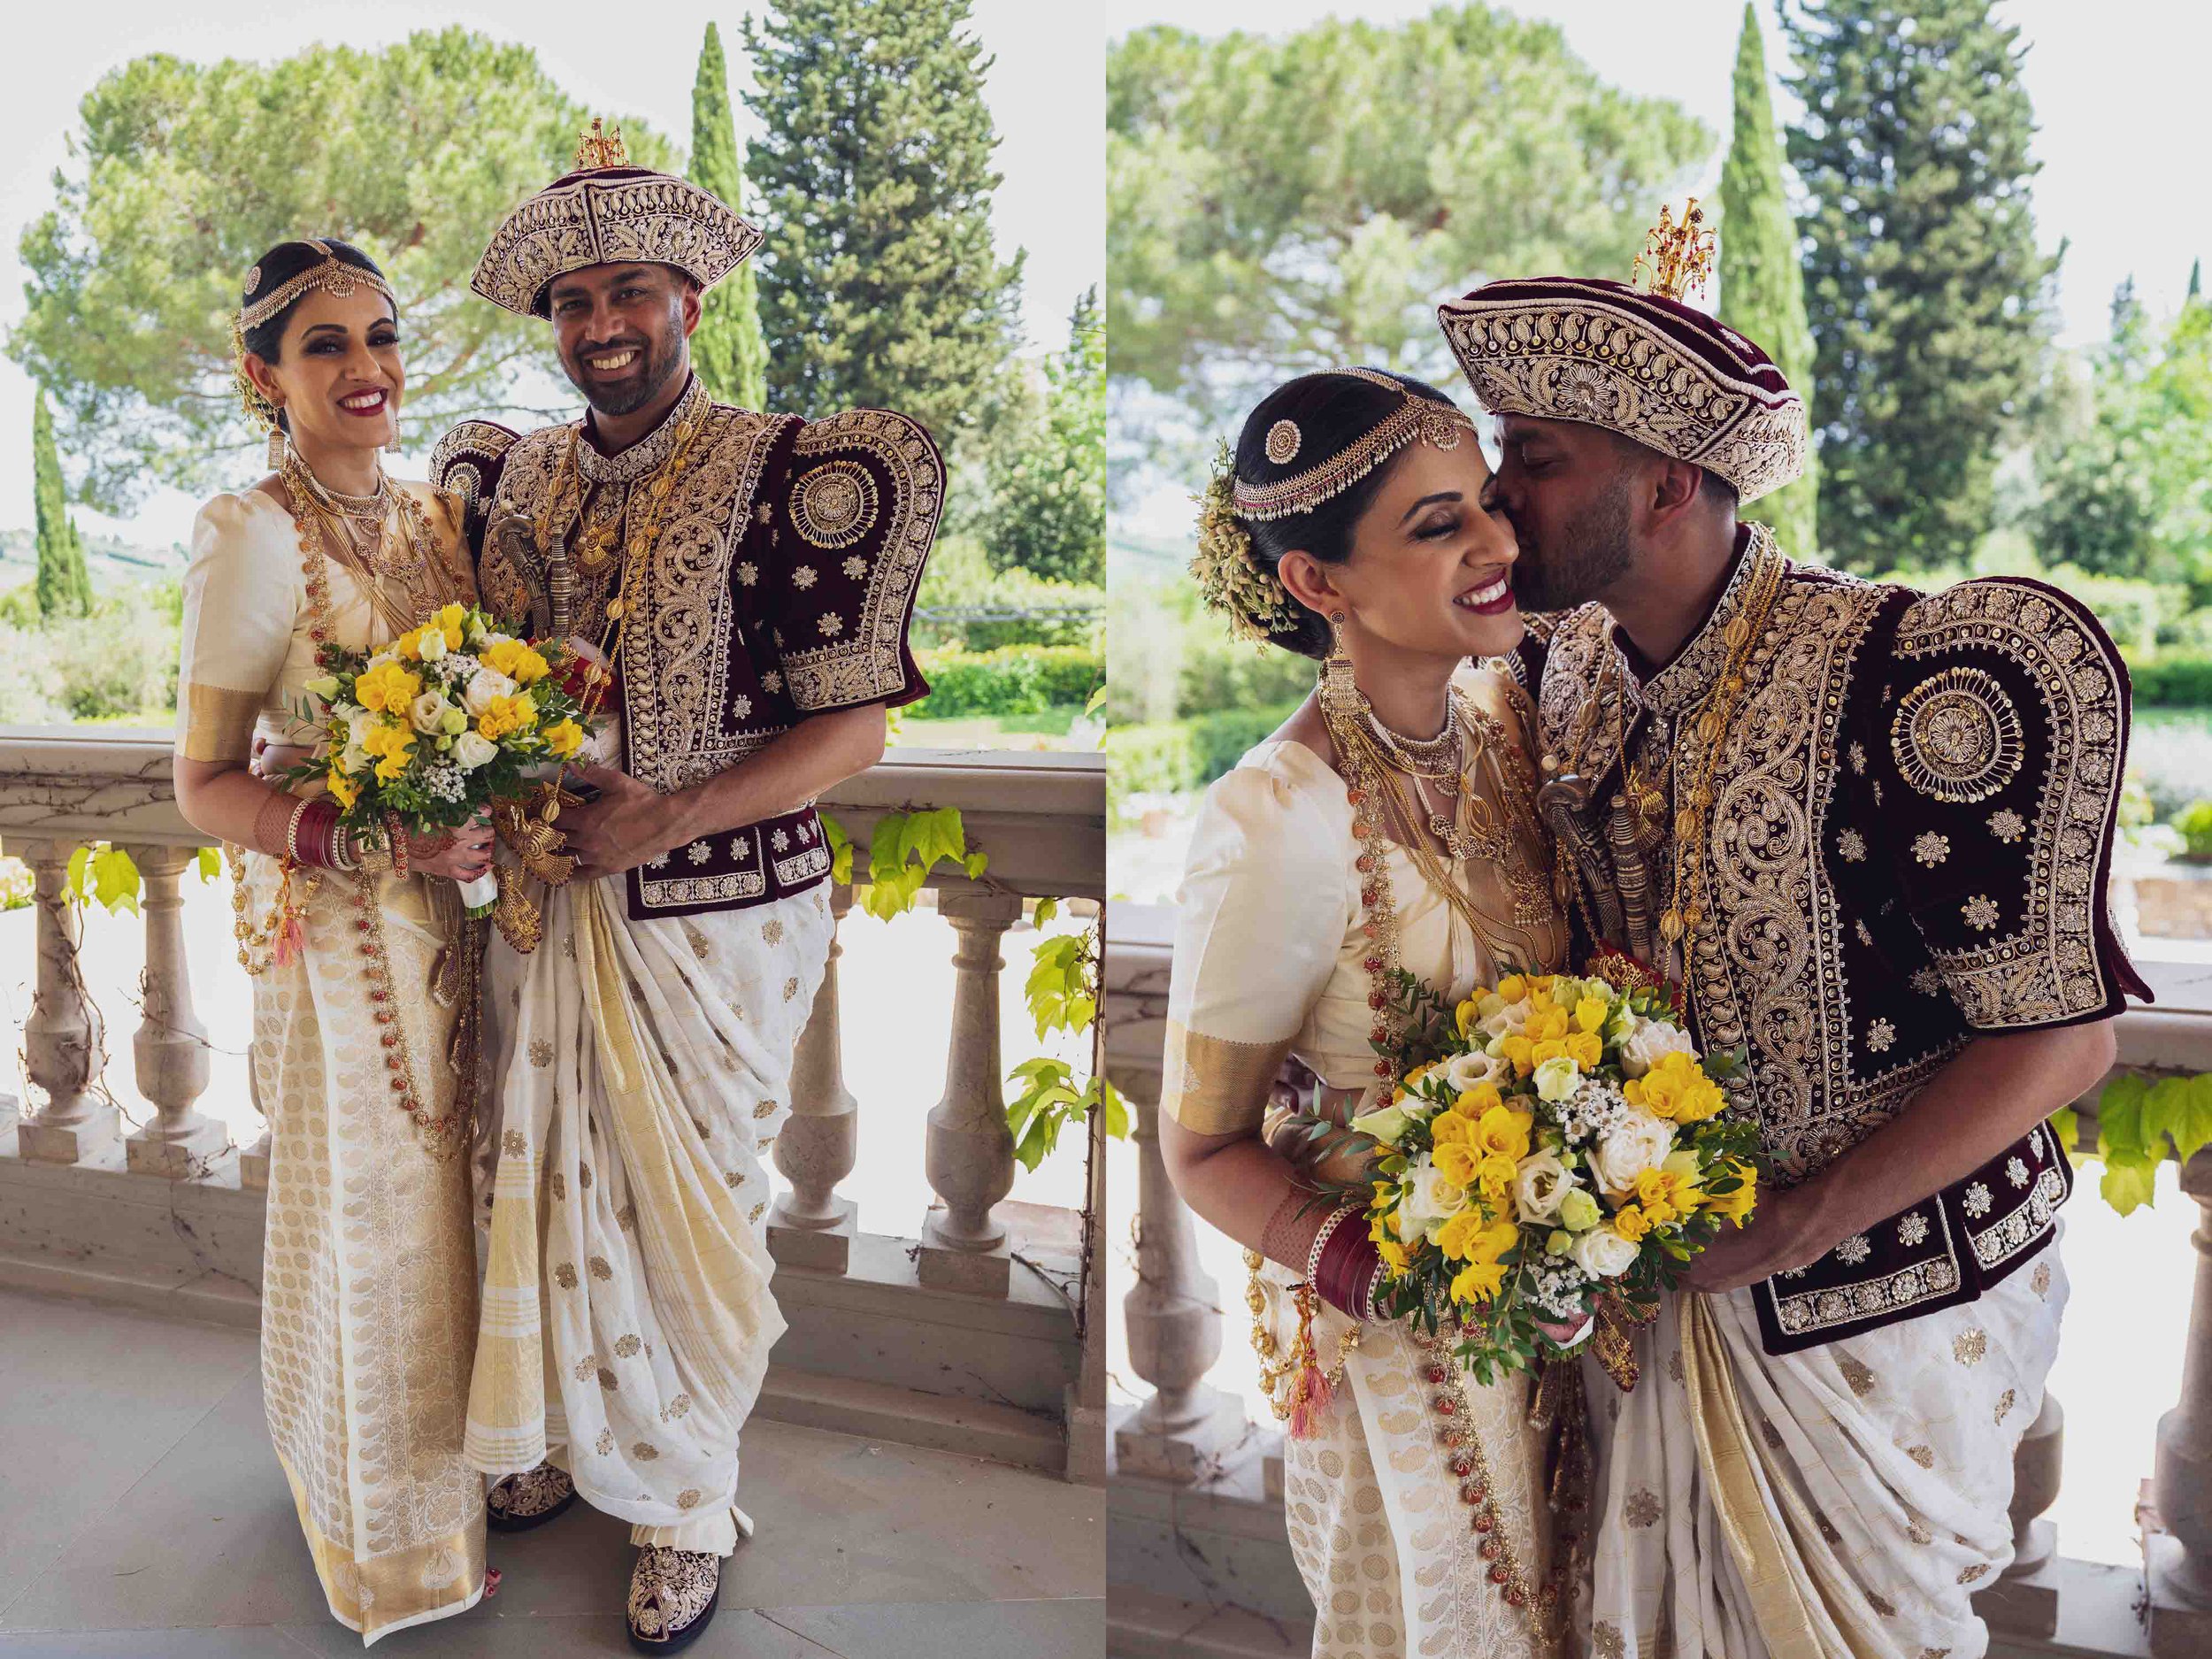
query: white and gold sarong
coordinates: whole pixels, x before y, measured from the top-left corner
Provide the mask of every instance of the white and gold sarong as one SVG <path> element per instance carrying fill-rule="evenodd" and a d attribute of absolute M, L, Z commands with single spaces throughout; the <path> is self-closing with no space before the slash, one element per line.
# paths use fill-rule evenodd
<path fill-rule="evenodd" d="M 596 1509 L 633 1521 L 634 1540 L 727 1553 L 743 1520 L 735 1509 L 740 1434 L 784 1324 L 768 1285 L 772 1269 L 760 1226 L 771 1197 L 764 1155 L 785 1120 L 793 1055 L 826 963 L 832 924 L 825 887 L 751 909 L 679 918 L 627 919 L 618 879 L 558 888 L 546 898 L 543 942 L 527 956 L 495 943 L 485 978 L 500 1060 L 489 1205 L 490 1251 L 465 1440 L 468 1460 L 490 1476 L 524 1471 L 551 1456 Z"/>
<path fill-rule="evenodd" d="M 1642 1379 L 1625 1397 L 1594 1367 L 1587 1377 L 1599 1459 L 1598 1540 L 1589 1650 L 1595 1659 L 1982 1659 L 1988 1636 L 1970 1601 L 2011 1563 L 2014 1453 L 2040 1409 L 2068 1286 L 2054 1245 L 1977 1301 L 1782 1356 L 1763 1352 L 1749 1291 L 1668 1298 L 1656 1322 L 1635 1338 Z"/>

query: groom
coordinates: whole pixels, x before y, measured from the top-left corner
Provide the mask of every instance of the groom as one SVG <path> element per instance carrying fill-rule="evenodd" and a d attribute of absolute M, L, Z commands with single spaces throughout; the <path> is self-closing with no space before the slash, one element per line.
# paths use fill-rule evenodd
<path fill-rule="evenodd" d="M 612 665 L 624 763 L 572 772 L 596 797 L 502 826 L 523 865 L 503 864 L 504 924 L 486 970 L 488 1018 L 500 1021 L 488 1270 L 466 1435 L 470 1461 L 492 1476 L 491 1526 L 518 1532 L 549 1522 L 577 1496 L 632 1522 L 631 1640 L 644 1652 L 671 1652 L 697 1639 L 716 1607 L 721 1564 L 751 1522 L 735 1505 L 739 1436 L 783 1324 L 767 1286 L 765 1155 L 787 1114 L 794 1049 L 827 962 L 829 855 L 814 799 L 881 757 L 887 710 L 927 690 L 907 646 L 908 621 L 942 501 L 942 463 L 926 432 L 894 412 L 856 409 L 810 421 L 716 403 L 691 373 L 687 349 L 704 293 L 757 248 L 760 232 L 709 193 L 680 179 L 632 166 L 595 121 L 572 172 L 520 205 L 495 231 L 472 285 L 494 303 L 549 322 L 562 368 L 589 405 L 582 419 L 520 436 L 486 422 L 466 422 L 441 442 L 433 471 L 467 502 L 485 607 L 546 636 L 590 641 Z"/>
<path fill-rule="evenodd" d="M 2129 721 L 2127 674 L 2094 617 L 2067 594 L 2025 579 L 1975 580 L 1932 596 L 1800 564 L 1738 508 L 1798 476 L 1807 441 L 1803 405 L 1759 347 L 1666 292 L 1595 280 L 1494 281 L 1439 308 L 1444 333 L 1479 399 L 1502 418 L 1502 460 L 1491 488 L 1518 536 L 1517 597 L 1536 617 L 1513 664 L 1540 707 L 1542 810 L 1572 869 L 1584 949 L 1609 941 L 1685 984 L 1702 1049 L 1748 1048 L 1738 1108 L 1755 1113 L 1774 1173 L 1748 1225 L 1725 1232 L 1633 1343 L 1643 1380 L 1626 1396 L 1590 1371 L 1601 1460 L 1592 1654 L 1743 1659 L 1769 1653 L 1975 1659 L 1987 1640 L 1970 1600 L 2010 1562 L 2013 1451 L 2039 1411 L 2066 1292 L 2054 1218 L 2072 1176 L 2047 1118 L 2104 1074 L 2125 994 L 2148 996 L 2109 926 L 2104 893 Z"/>

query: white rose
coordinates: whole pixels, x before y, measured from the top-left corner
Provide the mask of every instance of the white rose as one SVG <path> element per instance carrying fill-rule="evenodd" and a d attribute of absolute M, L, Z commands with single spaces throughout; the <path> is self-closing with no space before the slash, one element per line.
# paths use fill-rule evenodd
<path fill-rule="evenodd" d="M 473 770 L 490 761 L 498 752 L 497 744 L 473 731 L 467 731 L 452 739 L 451 757 L 454 763 L 464 770 Z"/>
<path fill-rule="evenodd" d="M 1468 1198 L 1464 1188 L 1445 1179 L 1428 1158 L 1423 1157 L 1409 1173 L 1409 1190 L 1401 1202 L 1396 1217 L 1401 1240 L 1409 1244 L 1464 1207 Z"/>
<path fill-rule="evenodd" d="M 1486 1015 L 1479 1022 L 1479 1028 L 1493 1039 L 1508 1034 L 1518 1034 L 1525 1029 L 1530 1012 L 1530 1004 L 1525 1000 L 1510 1004 L 1502 1004 L 1495 1010 Z"/>
<path fill-rule="evenodd" d="M 1609 1225 L 1583 1233 L 1576 1240 L 1570 1254 L 1576 1266 L 1594 1279 L 1608 1279 L 1617 1276 L 1637 1259 L 1639 1246 L 1624 1238 Z"/>
<path fill-rule="evenodd" d="M 445 656 L 448 649 L 442 628 L 430 627 L 424 630 L 419 640 L 419 650 L 421 660 L 426 664 L 435 663 Z"/>
<path fill-rule="evenodd" d="M 443 717 L 452 706 L 447 698 L 438 692 L 425 691 L 411 701 L 409 711 L 411 725 L 417 732 L 427 735 L 435 734 L 442 730 Z"/>
<path fill-rule="evenodd" d="M 1353 1117 L 1349 1123 L 1352 1128 L 1386 1145 L 1395 1146 L 1407 1129 L 1409 1119 L 1404 1106 L 1393 1105 Z"/>
<path fill-rule="evenodd" d="M 1621 1062 L 1623 1071 L 1631 1079 L 1645 1076 L 1660 1058 L 1670 1052 L 1695 1053 L 1695 1047 L 1687 1033 L 1669 1022 L 1654 1020 L 1645 1022 L 1621 1044 Z"/>
<path fill-rule="evenodd" d="M 1580 1079 L 1580 1070 L 1576 1061 L 1570 1056 L 1562 1055 L 1545 1061 L 1534 1068 L 1533 1078 L 1539 1097 L 1547 1102 L 1558 1103 L 1573 1095 Z"/>
<path fill-rule="evenodd" d="M 1485 1083 L 1502 1087 L 1513 1074 L 1512 1064 L 1502 1057 L 1477 1052 L 1455 1055 L 1442 1066 L 1442 1078 L 1455 1096 Z"/>
<path fill-rule="evenodd" d="M 1644 1108 L 1632 1106 L 1600 1137 L 1590 1156 L 1593 1171 L 1601 1190 L 1610 1196 L 1628 1191 L 1643 1171 L 1658 1167 L 1673 1148 L 1673 1127 Z"/>
<path fill-rule="evenodd" d="M 367 734 L 378 729 L 382 723 L 380 718 L 365 710 L 350 718 L 347 726 L 349 749 L 365 749 L 365 741 Z"/>
<path fill-rule="evenodd" d="M 1540 1150 L 1519 1161 L 1512 1188 L 1518 1218 L 1525 1223 L 1549 1220 L 1557 1213 L 1566 1194 L 1573 1185 L 1573 1179 L 1555 1152 Z"/>
<path fill-rule="evenodd" d="M 326 702 L 335 698 L 338 689 L 339 682 L 335 676 L 320 676 L 305 680 L 303 688 L 308 693 Z"/>
<path fill-rule="evenodd" d="M 469 680 L 464 697 L 465 705 L 472 715 L 481 715 L 495 699 L 513 695 L 518 688 L 517 681 L 490 667 L 480 667 Z"/>

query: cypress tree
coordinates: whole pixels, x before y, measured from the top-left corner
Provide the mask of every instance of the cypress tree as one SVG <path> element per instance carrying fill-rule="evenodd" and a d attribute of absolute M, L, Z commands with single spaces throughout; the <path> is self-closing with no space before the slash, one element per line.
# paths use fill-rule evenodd
<path fill-rule="evenodd" d="M 758 310 L 757 276 L 752 260 L 748 260 L 707 296 L 691 347 L 694 365 L 708 391 L 718 398 L 756 411 L 765 407 L 767 353 Z M 742 213 L 745 179 L 737 150 L 726 58 L 716 23 L 708 22 L 694 88 L 690 180 Z"/>
<path fill-rule="evenodd" d="M 1747 0 L 1734 70 L 1733 134 L 1721 178 L 1720 273 L 1722 321 L 1765 349 L 1810 411 L 1813 405 L 1814 348 L 1806 314 L 1797 230 L 1785 198 L 1780 144 L 1773 118 L 1762 40 L 1753 4 Z M 1773 527 L 1783 548 L 1796 557 L 1817 555 L 1817 455 L 1809 452 L 1801 480 L 1755 503 L 1755 516 Z"/>
<path fill-rule="evenodd" d="M 67 497 L 47 400 L 42 386 L 36 395 L 33 431 L 36 567 L 35 593 L 40 613 L 48 620 L 89 614 L 93 597 L 82 544 L 67 511 Z"/>
<path fill-rule="evenodd" d="M 2190 276 L 2184 303 L 2193 302 L 2200 298 L 2201 282 L 2201 262 L 2200 257 L 2193 260 Z"/>
<path fill-rule="evenodd" d="M 1018 566 L 1044 578 L 1099 585 L 1105 580 L 1105 333 L 1094 288 L 1079 296 L 1070 317 L 1067 344 L 1043 365 L 1044 396 L 1036 423 L 992 457 L 988 469 L 992 503 L 981 526 L 991 565 L 998 572 Z"/>
<path fill-rule="evenodd" d="M 1967 562 L 1993 520 L 1995 456 L 2034 388 L 2042 347 L 2041 311 L 2055 264 L 2037 253 L 2031 206 L 2032 111 L 2021 80 L 2017 30 L 1992 18 L 1990 0 L 1825 0 L 1783 14 L 1800 73 L 1791 83 L 1805 111 L 1788 135 L 1788 155 L 1809 197 L 1804 272 L 1808 315 L 1816 348 L 1814 416 L 1823 461 L 1819 529 L 1827 555 L 1843 567 L 1877 572 L 1903 565 Z"/>
<path fill-rule="evenodd" d="M 988 210 L 1000 178 L 990 159 L 997 141 L 981 91 L 989 60 L 968 31 L 969 0 L 777 0 L 764 19 L 741 24 L 756 83 L 746 101 L 765 130 L 749 148 L 749 164 L 768 223 L 759 299 L 778 406 L 815 417 L 854 403 L 895 407 L 922 421 L 949 452 L 984 403 L 1015 337 L 1021 257 L 1002 263 L 993 250 Z"/>

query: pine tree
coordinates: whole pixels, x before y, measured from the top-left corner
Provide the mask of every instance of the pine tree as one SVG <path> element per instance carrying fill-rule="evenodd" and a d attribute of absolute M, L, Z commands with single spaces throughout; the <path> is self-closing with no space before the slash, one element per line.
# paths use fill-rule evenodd
<path fill-rule="evenodd" d="M 1721 179 L 1720 273 L 1721 320 L 1766 349 L 1810 411 L 1813 404 L 1814 346 L 1806 315 L 1797 229 L 1785 201 L 1780 144 L 1774 122 L 1761 36 L 1754 6 L 1747 0 L 1734 72 L 1733 134 Z M 1756 503 L 1755 516 L 1773 527 L 1784 549 L 1801 558 L 1817 556 L 1817 455 L 1809 449 L 1801 480 Z"/>
<path fill-rule="evenodd" d="M 2192 268 L 2185 299 L 2185 303 L 2195 302 L 2200 297 L 2201 287 L 2201 257 L 2193 259 Z"/>
<path fill-rule="evenodd" d="M 718 398 L 756 411 L 765 407 L 767 353 L 758 309 L 756 271 L 749 259 L 705 297 L 702 319 L 691 342 L 692 362 L 709 392 Z M 737 150 L 726 58 L 716 23 L 708 22 L 694 85 L 690 180 L 742 213 L 744 177 Z"/>
<path fill-rule="evenodd" d="M 1789 129 L 1788 155 L 1811 202 L 1802 225 L 1810 244 L 1804 268 L 1808 314 L 1816 348 L 1814 415 L 1822 456 L 1820 529 L 1825 550 L 1838 565 L 1865 571 L 1967 560 L 1991 524 L 1995 453 L 2034 388 L 2052 263 L 2037 253 L 2030 203 L 2032 110 L 2020 80 L 2016 29 L 1992 19 L 1990 0 L 1824 0 L 1783 14 L 1801 73 L 1790 83 L 1804 104 L 1802 124 Z"/>
<path fill-rule="evenodd" d="M 1046 578 L 1099 585 L 1105 580 L 1105 333 L 1094 288 L 1079 296 L 1070 318 L 1068 343 L 1045 365 L 1043 404 L 1037 419 L 1017 443 L 999 447 L 989 466 L 992 502 L 981 526 L 991 565 L 999 572 L 1016 566 Z"/>
<path fill-rule="evenodd" d="M 66 492 L 44 388 L 41 388 L 36 396 L 33 431 L 35 536 L 37 560 L 35 592 L 39 611 L 47 620 L 89 614 L 93 597 L 82 544 L 68 512 Z"/>
<path fill-rule="evenodd" d="M 854 403 L 895 407 L 922 421 L 949 451 L 972 420 L 1014 340 L 1022 258 L 1001 262 L 994 252 L 988 210 L 1001 176 L 990 164 L 996 139 L 980 88 L 989 62 L 966 25 L 970 0 L 776 0 L 764 22 L 748 17 L 741 27 L 757 83 L 746 101 L 765 130 L 748 153 L 769 228 L 759 296 L 777 407 L 815 417 Z"/>

